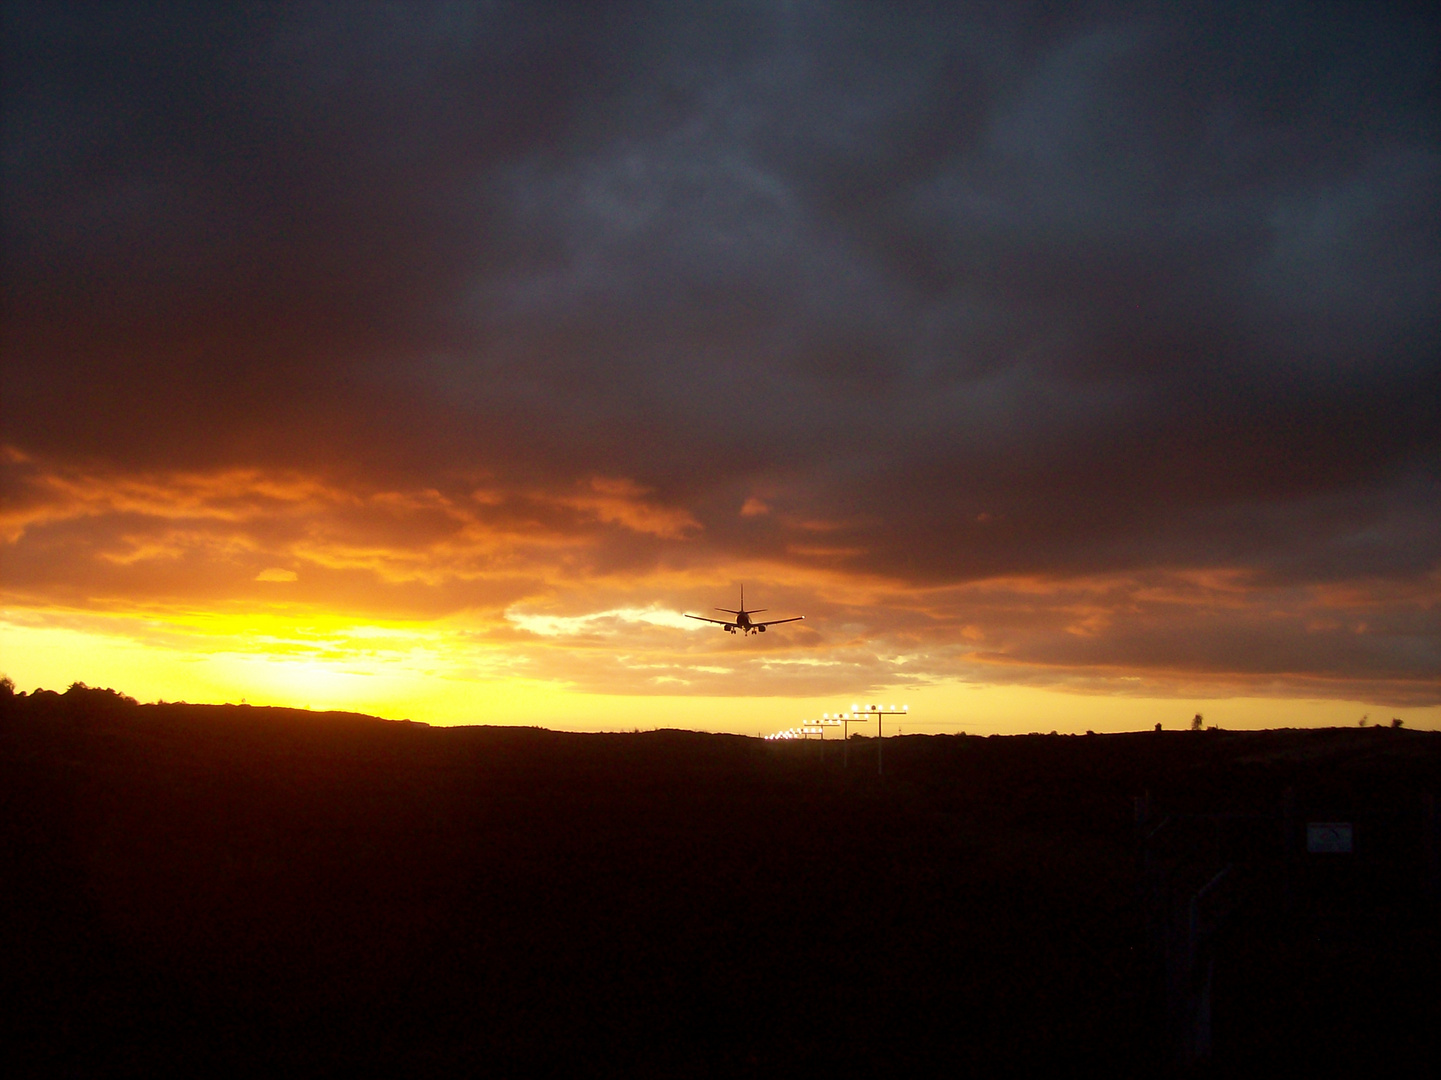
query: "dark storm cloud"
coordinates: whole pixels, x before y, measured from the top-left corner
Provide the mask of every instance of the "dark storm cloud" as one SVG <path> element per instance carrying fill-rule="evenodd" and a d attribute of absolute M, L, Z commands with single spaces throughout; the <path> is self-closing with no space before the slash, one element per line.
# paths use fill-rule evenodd
<path fill-rule="evenodd" d="M 1441 547 L 1441 159 L 1437 21 L 1401 7 L 1190 5 L 967 6 L 566 4 L 64 5 L 6 4 L 4 40 L 5 440 L 30 454 L 137 469 L 279 467 L 391 477 L 401 489 L 442 485 L 479 470 L 508 483 L 582 485 L 592 476 L 630 477 L 703 527 L 691 542 L 840 572 L 879 573 L 930 585 L 1007 574 L 1064 575 L 1241 565 L 1278 584 L 1386 578 L 1434 584 Z"/>

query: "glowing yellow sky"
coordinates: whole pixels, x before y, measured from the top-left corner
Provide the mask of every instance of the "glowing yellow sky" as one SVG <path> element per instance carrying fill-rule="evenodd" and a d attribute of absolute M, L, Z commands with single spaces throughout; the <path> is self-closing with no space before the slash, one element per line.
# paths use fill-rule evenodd
<path fill-rule="evenodd" d="M 861 699 L 909 699 L 938 727 L 1026 731 L 1186 723 L 1197 710 L 1221 724 L 1436 722 L 1441 701 L 1441 432 L 1439 426 L 1433 28 L 1385 4 L 1324 20 L 1235 4 L 1219 51 L 1213 23 L 1175 4 L 1140 18 L 980 17 L 956 4 L 897 19 L 891 5 L 711 5 L 654 5 L 633 25 L 602 4 L 495 21 L 481 5 L 222 5 L 173 5 L 155 19 L 114 17 L 115 4 L 34 4 L 8 28 L 0 222 L 0 670 L 23 687 L 104 684 L 137 697 L 335 706 L 446 723 L 495 718 L 560 726 L 678 725 L 759 732 Z M 749 602 L 796 622 L 744 640 L 683 618 L 736 604 L 742 584 Z"/>
<path fill-rule="evenodd" d="M 511 723 L 580 731 L 606 731 L 670 727 L 758 735 L 778 731 L 854 704 L 844 693 L 783 696 L 594 693 L 552 679 L 530 678 L 506 671 L 525 666 L 503 652 L 482 660 L 443 627 L 350 625 L 331 618 L 288 624 L 272 617 L 238 620 L 193 615 L 170 624 L 151 618 L 140 620 L 153 637 L 146 641 L 121 627 L 91 620 L 39 623 L 29 613 L 0 612 L 0 655 L 21 689 L 63 688 L 78 677 L 92 686 L 112 686 L 145 701 L 231 702 L 353 711 L 438 724 Z M 887 722 L 887 733 L 990 733 L 1112 731 L 1185 727 L 1196 712 L 1227 728 L 1353 725 L 1363 716 L 1383 724 L 1398 715 L 1412 728 L 1441 728 L 1441 708 L 1386 708 L 1338 697 L 1207 696 L 1165 697 L 1073 692 L 1037 687 L 952 682 L 874 687 L 852 698 L 909 705 L 911 715 Z M 860 725 L 852 730 L 872 734 L 875 725 Z M 740 650 L 749 643 L 725 639 Z"/>
<path fill-rule="evenodd" d="M 52 467 L 12 449 L 6 457 L 20 493 L 0 514 L 4 559 L 0 593 L 0 668 L 23 690 L 82 681 L 148 700 L 226 701 L 349 710 L 443 724 L 504 722 L 590 730 L 671 727 L 763 734 L 863 701 L 909 703 L 911 731 L 1099 731 L 1185 725 L 1195 712 L 1232 728 L 1356 723 L 1363 715 L 1425 728 L 1441 724 L 1434 686 L 1426 678 L 1306 669 L 1307 650 L 1367 640 L 1379 622 L 1433 601 L 1397 588 L 1269 587 L 1244 568 L 916 583 L 851 569 L 812 551 L 825 522 L 794 523 L 799 551 L 747 557 L 709 544 L 695 515 L 626 479 L 598 477 L 564 490 L 508 487 L 474 476 L 450 490 L 370 487 L 297 472 L 107 473 Z M 747 639 L 683 616 L 735 604 L 739 582 L 772 619 L 802 613 L 807 619 Z M 770 504 L 748 495 L 735 510 L 748 519 L 771 514 Z"/>

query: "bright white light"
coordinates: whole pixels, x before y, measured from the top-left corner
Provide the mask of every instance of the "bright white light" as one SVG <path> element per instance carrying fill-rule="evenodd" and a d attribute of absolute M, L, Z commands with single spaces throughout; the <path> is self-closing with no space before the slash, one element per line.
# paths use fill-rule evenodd
<path fill-rule="evenodd" d="M 703 628 L 704 624 L 686 618 L 678 612 L 651 607 L 647 608 L 619 608 L 577 616 L 558 616 L 526 613 L 508 610 L 505 617 L 520 628 L 542 636 L 564 636 L 595 633 L 614 634 L 621 628 L 616 624 L 645 624 L 685 629 Z"/>

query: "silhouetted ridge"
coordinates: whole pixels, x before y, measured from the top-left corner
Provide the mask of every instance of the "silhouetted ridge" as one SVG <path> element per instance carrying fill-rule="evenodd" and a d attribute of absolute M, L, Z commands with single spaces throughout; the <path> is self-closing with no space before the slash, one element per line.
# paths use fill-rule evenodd
<path fill-rule="evenodd" d="M 551 1069 L 623 1074 L 1040 1069 L 1083 1062 L 1114 1072 L 1156 1074 L 1175 1064 L 1187 1013 L 1165 989 L 1177 970 L 1161 946 L 1176 911 L 1224 864 L 1227 923 L 1200 944 L 1214 957 L 1213 1059 L 1218 1067 L 1395 1068 L 1433 1053 L 1434 885 L 1424 862 L 1424 799 L 1441 788 L 1441 735 L 1392 729 L 1006 737 L 908 736 L 888 740 L 886 783 L 878 783 L 858 740 L 845 770 L 837 744 L 775 742 L 681 731 L 586 735 L 507 727 L 438 728 L 359 715 L 244 706 L 146 705 L 77 684 L 67 692 L 0 695 L 3 947 L 12 984 L 26 989 L 0 1036 L 25 1073 L 264 1071 L 500 1072 Z M 1299 863 L 1283 875 L 1282 806 L 1295 836 L 1311 820 L 1353 822 L 1359 846 L 1351 863 Z M 1365 1019 L 1318 1031 L 1314 1019 L 1349 1010 Z"/>

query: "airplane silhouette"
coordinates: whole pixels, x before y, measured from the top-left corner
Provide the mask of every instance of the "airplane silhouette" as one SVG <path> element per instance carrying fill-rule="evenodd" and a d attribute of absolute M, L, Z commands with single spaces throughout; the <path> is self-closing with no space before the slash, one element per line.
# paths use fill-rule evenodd
<path fill-rule="evenodd" d="M 722 625 L 727 632 L 734 633 L 738 630 L 744 633 L 765 632 L 766 628 L 771 625 L 803 620 L 805 616 L 758 622 L 752 622 L 748 616 L 767 610 L 765 609 L 754 609 L 748 610 L 744 608 L 744 586 L 740 586 L 740 609 L 714 609 L 735 615 L 735 620 L 718 620 L 687 614 L 686 617 Z"/>

